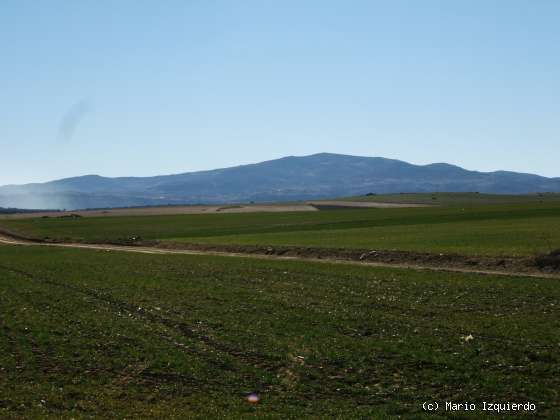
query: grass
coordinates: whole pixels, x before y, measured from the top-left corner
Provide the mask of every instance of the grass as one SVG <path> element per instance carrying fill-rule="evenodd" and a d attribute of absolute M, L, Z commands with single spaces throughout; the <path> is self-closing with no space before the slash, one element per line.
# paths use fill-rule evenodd
<path fill-rule="evenodd" d="M 550 280 L 483 276 L 297 262 L 173 255 L 145 255 L 83 250 L 0 246 L 0 418 L 160 417 L 165 418 L 313 417 L 317 418 L 414 417 L 422 415 L 422 401 L 497 401 L 535 402 L 539 414 L 553 418 L 560 415 L 560 352 L 560 282 Z M 258 391 L 262 402 L 255 406 L 244 402 L 245 393 Z M 446 417 L 441 411 L 430 418 Z M 479 411 L 471 418 L 482 418 Z"/>
<path fill-rule="evenodd" d="M 52 238 L 82 241 L 111 241 L 134 237 L 175 242 L 254 245 L 281 245 L 378 249 L 392 249 L 437 252 L 451 252 L 472 255 L 533 255 L 560 247 L 560 203 L 519 204 L 392 209 L 338 210 L 314 212 L 222 214 L 202 215 L 111 217 L 69 219 L 54 218 L 40 219 L 0 220 L 0 227 L 39 238 Z"/>

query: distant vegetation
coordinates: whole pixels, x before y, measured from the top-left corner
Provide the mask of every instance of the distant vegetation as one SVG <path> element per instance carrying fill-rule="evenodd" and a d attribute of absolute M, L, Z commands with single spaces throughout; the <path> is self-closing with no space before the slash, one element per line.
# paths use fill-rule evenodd
<path fill-rule="evenodd" d="M 46 211 L 48 210 L 31 209 L 27 209 L 9 208 L 4 208 L 0 207 L 0 214 L 13 214 L 28 213 L 32 213 Z"/>
<path fill-rule="evenodd" d="M 450 192 L 436 192 L 434 193 L 410 193 L 384 194 L 368 193 L 363 195 L 340 198 L 337 200 L 344 201 L 377 202 L 390 203 L 425 204 L 444 206 L 452 206 L 456 205 L 465 206 L 497 204 L 551 203 L 560 203 L 560 194 L 547 192 L 539 193 L 516 195 L 500 194 L 487 194 L 475 192 L 454 193 Z"/>

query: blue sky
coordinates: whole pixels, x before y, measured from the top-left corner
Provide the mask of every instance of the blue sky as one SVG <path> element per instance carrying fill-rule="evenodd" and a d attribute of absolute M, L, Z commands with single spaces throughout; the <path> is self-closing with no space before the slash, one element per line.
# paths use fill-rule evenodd
<path fill-rule="evenodd" d="M 3 0 L 0 7 L 0 184 L 40 181 L 93 173 L 109 176 L 168 174 L 262 161 L 283 156 L 329 152 L 395 158 L 421 164 L 444 161 L 479 170 L 507 169 L 560 177 L 560 24 L 560 2 L 541 0 L 397 1 L 260 0 L 200 1 L 57 1 Z"/>

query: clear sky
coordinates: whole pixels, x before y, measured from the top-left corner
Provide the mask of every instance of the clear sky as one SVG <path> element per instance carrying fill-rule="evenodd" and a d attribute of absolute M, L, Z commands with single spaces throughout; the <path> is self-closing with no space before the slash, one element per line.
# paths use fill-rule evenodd
<path fill-rule="evenodd" d="M 248 0 L 110 1 L 2 0 L 0 4 L 0 184 L 40 181 L 93 173 L 108 176 L 168 174 L 255 162 L 286 156 L 327 152 L 396 158 L 420 164 L 443 161 L 478 170 L 507 169 L 560 177 L 560 1 L 532 0 L 412 0 L 408 1 Z"/>

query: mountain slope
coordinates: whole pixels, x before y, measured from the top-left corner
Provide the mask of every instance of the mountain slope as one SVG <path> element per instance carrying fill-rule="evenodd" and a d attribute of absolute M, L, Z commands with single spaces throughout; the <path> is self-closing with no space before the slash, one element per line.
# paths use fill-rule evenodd
<path fill-rule="evenodd" d="M 503 171 L 485 173 L 468 170 L 444 163 L 425 165 L 414 165 L 402 161 L 377 157 L 362 157 L 323 153 L 301 157 L 291 156 L 259 163 L 228 168 L 163 176 L 109 178 L 93 175 L 62 179 L 45 183 L 0 187 L 0 206 L 27 208 L 68 208 L 116 207 L 146 205 L 192 203 L 221 203 L 251 201 L 273 201 L 326 198 L 367 193 L 427 192 L 444 191 L 454 192 L 477 191 L 487 193 L 526 193 L 550 191 L 560 192 L 560 178 L 547 178 L 535 175 Z"/>

